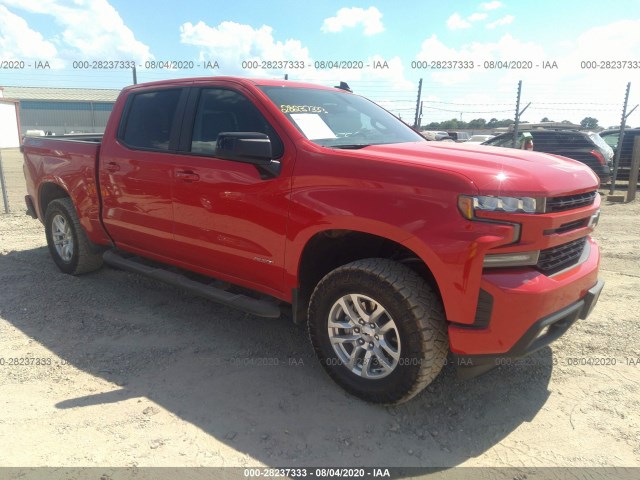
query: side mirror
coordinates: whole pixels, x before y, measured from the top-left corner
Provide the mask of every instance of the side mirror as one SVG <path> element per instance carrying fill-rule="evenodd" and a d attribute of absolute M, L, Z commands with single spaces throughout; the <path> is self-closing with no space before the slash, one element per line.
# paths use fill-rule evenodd
<path fill-rule="evenodd" d="M 257 132 L 221 132 L 218 136 L 214 155 L 219 158 L 260 165 L 269 165 L 272 160 L 272 149 L 270 139 L 266 134 Z"/>

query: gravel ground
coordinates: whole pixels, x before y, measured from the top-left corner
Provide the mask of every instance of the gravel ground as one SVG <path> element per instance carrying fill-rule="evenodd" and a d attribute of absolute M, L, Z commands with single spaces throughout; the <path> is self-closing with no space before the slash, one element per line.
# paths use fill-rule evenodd
<path fill-rule="evenodd" d="M 640 349 L 639 345 L 640 279 L 640 201 L 629 204 L 605 204 L 596 236 L 603 250 L 602 277 L 607 282 L 598 305 L 589 319 L 579 322 L 561 339 L 520 364 L 502 367 L 469 381 L 458 380 L 449 366 L 429 388 L 407 404 L 392 408 L 369 405 L 349 396 L 329 380 L 314 359 L 305 331 L 284 320 L 261 319 L 206 301 L 173 287 L 108 267 L 80 278 L 61 275 L 48 255 L 42 225 L 19 212 L 0 216 L 0 466 L 128 466 L 492 466 L 640 466 Z M 19 200 L 24 190 L 17 151 L 4 152 L 14 210 L 22 210 Z"/>

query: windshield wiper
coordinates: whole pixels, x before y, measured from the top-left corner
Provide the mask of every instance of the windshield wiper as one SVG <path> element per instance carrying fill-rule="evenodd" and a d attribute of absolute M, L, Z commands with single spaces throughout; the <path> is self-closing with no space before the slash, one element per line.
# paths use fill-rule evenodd
<path fill-rule="evenodd" d="M 372 144 L 344 144 L 340 145 L 335 145 L 329 146 L 329 148 L 342 149 L 359 149 L 370 146 Z"/>

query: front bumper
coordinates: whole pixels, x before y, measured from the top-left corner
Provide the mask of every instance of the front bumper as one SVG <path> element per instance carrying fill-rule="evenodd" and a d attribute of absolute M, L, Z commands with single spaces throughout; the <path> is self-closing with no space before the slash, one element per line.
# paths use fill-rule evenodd
<path fill-rule="evenodd" d="M 521 269 L 508 271 L 484 273 L 481 285 L 481 294 L 477 318 L 481 320 L 472 325 L 449 324 L 450 349 L 461 376 L 471 376 L 485 372 L 509 359 L 519 358 L 530 354 L 557 339 L 579 318 L 586 318 L 591 312 L 605 283 L 597 278 L 600 254 L 597 246 L 593 240 L 587 239 L 586 259 L 568 270 L 547 276 L 533 269 Z"/>
<path fill-rule="evenodd" d="M 516 344 L 505 354 L 495 355 L 459 355 L 453 354 L 453 360 L 458 369 L 458 373 L 461 378 L 470 378 L 481 374 L 506 363 L 505 360 L 512 360 L 524 357 L 550 344 L 561 336 L 579 319 L 586 319 L 593 309 L 598 299 L 604 285 L 604 280 L 598 280 L 582 299 L 546 317 L 542 318 L 533 324 Z"/>

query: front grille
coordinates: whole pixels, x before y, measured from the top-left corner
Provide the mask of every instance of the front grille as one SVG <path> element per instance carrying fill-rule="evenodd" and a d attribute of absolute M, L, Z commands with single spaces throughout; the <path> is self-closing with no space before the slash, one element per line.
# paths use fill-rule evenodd
<path fill-rule="evenodd" d="M 546 201 L 546 212 L 556 212 L 579 208 L 592 205 L 595 199 L 596 191 L 586 193 L 559 197 L 548 198 Z"/>
<path fill-rule="evenodd" d="M 580 258 L 584 250 L 587 237 L 583 237 L 574 241 L 554 247 L 542 250 L 538 259 L 537 268 L 546 275 L 551 275 L 576 264 Z"/>

